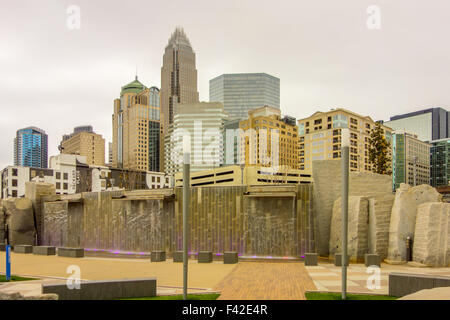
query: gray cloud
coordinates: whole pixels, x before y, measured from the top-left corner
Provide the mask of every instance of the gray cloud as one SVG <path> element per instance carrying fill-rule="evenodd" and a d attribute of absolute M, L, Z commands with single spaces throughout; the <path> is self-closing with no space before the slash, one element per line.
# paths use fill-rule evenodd
<path fill-rule="evenodd" d="M 318 110 L 327 110 L 333 107 L 345 107 L 376 119 L 387 119 L 393 115 L 433 106 L 449 106 L 448 84 L 450 79 L 450 46 L 446 37 L 450 26 L 448 15 L 450 4 L 447 0 L 428 2 L 399 0 L 395 1 L 382 0 L 374 2 L 363 0 L 331 1 L 268 1 L 264 0 L 228 1 L 183 0 L 177 1 L 142 1 L 132 0 L 114 3 L 101 0 L 92 1 L 20 0 L 0 3 L 0 137 L 0 168 L 13 163 L 13 138 L 17 129 L 31 125 L 44 129 L 49 135 L 50 155 L 57 154 L 57 146 L 63 134 L 82 124 L 90 124 L 109 141 L 111 137 L 111 117 L 114 99 L 119 95 L 120 87 L 132 80 L 137 66 L 140 80 L 148 86 L 159 85 L 163 51 L 171 33 L 177 25 L 183 26 L 197 55 L 198 83 L 201 100 L 208 101 L 208 81 L 217 75 L 236 72 L 265 72 L 281 78 L 281 106 L 283 113 L 303 118 Z M 73 3 L 81 8 L 81 30 L 71 31 L 66 28 L 66 8 Z M 381 8 L 381 30 L 368 30 L 366 9 L 373 3 Z"/>

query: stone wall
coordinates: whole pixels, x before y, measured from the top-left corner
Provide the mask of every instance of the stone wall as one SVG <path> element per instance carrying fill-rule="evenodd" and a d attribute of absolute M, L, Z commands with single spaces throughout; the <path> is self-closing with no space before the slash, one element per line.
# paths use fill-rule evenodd
<path fill-rule="evenodd" d="M 2 201 L 2 205 L 4 213 L 4 217 L 6 224 L 8 241 L 12 245 L 35 245 L 36 232 L 35 230 L 34 215 L 31 201 L 26 198 L 9 198 Z"/>
<path fill-rule="evenodd" d="M 314 240 L 311 196 L 312 192 L 312 185 L 294 186 L 228 187 L 195 187 L 191 189 L 189 224 L 190 228 L 189 251 L 195 252 L 208 250 L 218 254 L 227 251 L 237 251 L 244 255 L 273 256 L 299 256 L 314 247 Z M 48 201 L 44 203 L 44 233 L 42 238 L 45 245 L 60 246 L 79 246 L 84 248 L 138 252 L 147 252 L 155 250 L 164 250 L 169 253 L 182 249 L 182 188 L 125 192 L 118 194 L 109 192 L 93 193 L 85 193 L 71 197 L 63 196 L 57 201 Z"/>
<path fill-rule="evenodd" d="M 341 195 L 341 160 L 318 160 L 313 162 L 313 176 L 314 182 L 313 203 L 315 222 L 315 231 L 317 247 L 317 252 L 322 256 L 329 256 L 329 249 L 331 221 L 334 203 Z M 392 197 L 392 177 L 388 175 L 384 175 L 372 173 L 366 173 L 350 172 L 349 183 L 349 196 L 361 196 L 381 201 L 378 207 L 384 212 L 378 211 L 377 216 L 385 216 L 390 214 L 390 210 L 386 210 L 383 201 L 389 202 Z M 384 233 L 381 223 L 378 228 L 379 232 Z M 378 250 L 383 251 L 380 240 L 380 245 Z"/>
<path fill-rule="evenodd" d="M 418 206 L 415 228 L 413 247 L 413 260 L 426 265 L 436 267 L 450 267 L 450 203 L 436 203 L 425 203 Z"/>
<path fill-rule="evenodd" d="M 359 262 L 364 260 L 364 254 L 368 252 L 368 228 L 369 206 L 369 201 L 367 197 L 350 196 L 348 206 L 348 242 L 347 252 L 350 262 Z M 342 202 L 340 197 L 334 202 L 331 226 L 329 254 L 330 252 L 330 258 L 333 258 L 335 253 L 342 253 L 342 212 L 341 208 Z"/>
<path fill-rule="evenodd" d="M 389 245 L 387 261 L 389 263 L 401 263 L 406 262 L 406 239 L 408 236 L 414 239 L 414 234 L 416 223 L 417 208 L 421 204 L 429 202 L 442 202 L 442 195 L 437 192 L 434 188 L 428 185 L 423 185 L 412 187 L 406 184 L 401 184 L 399 188 L 397 189 L 391 215 L 389 234 Z"/>

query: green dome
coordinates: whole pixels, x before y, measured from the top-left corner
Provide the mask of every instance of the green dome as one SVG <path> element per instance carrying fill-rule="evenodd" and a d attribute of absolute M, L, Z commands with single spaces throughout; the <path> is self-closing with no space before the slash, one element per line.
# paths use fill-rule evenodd
<path fill-rule="evenodd" d="M 122 95 L 126 93 L 138 93 L 146 89 L 146 87 L 137 79 L 137 75 L 135 79 L 135 80 L 126 85 L 121 88 L 121 95 Z"/>

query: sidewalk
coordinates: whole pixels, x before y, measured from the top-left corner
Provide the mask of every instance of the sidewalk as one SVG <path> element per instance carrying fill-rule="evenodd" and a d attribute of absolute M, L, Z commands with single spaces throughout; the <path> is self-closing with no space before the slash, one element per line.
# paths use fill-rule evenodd
<path fill-rule="evenodd" d="M 381 294 L 387 295 L 389 291 L 388 282 L 390 273 L 395 272 L 417 274 L 422 274 L 443 275 L 450 276 L 450 268 L 430 268 L 412 267 L 406 264 L 402 265 L 391 265 L 382 263 L 380 269 L 380 288 L 372 290 L 367 288 L 367 281 L 373 273 L 366 273 L 367 269 L 364 264 L 350 264 L 347 270 L 347 291 L 350 293 L 358 293 Z M 337 267 L 330 263 L 319 263 L 319 266 L 307 266 L 305 267 L 313 281 L 318 291 L 324 291 L 341 292 L 341 267 Z"/>

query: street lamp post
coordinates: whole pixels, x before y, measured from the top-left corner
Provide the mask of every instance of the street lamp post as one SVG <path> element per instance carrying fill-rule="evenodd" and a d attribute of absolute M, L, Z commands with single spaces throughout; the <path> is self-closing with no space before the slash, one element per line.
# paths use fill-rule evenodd
<path fill-rule="evenodd" d="M 347 248 L 348 226 L 348 203 L 349 181 L 349 153 L 350 137 L 350 133 L 348 128 L 343 128 L 341 131 L 341 153 L 342 183 L 341 200 L 342 222 L 342 299 L 346 300 L 347 282 Z"/>
<path fill-rule="evenodd" d="M 189 212 L 190 190 L 190 151 L 191 145 L 190 140 L 190 136 L 187 135 L 183 137 L 183 207 L 182 205 L 183 213 L 183 299 L 187 301 L 188 270 L 188 220 Z"/>

